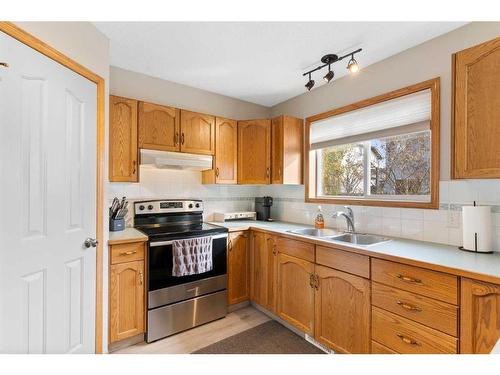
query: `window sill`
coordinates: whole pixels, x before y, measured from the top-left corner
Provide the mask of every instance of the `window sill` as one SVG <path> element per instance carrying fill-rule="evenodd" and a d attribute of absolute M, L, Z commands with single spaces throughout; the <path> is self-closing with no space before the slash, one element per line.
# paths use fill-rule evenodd
<path fill-rule="evenodd" d="M 350 199 L 342 198 L 316 198 L 306 197 L 305 200 L 306 203 L 319 203 L 323 204 L 346 205 L 372 206 L 387 207 L 411 208 L 432 209 L 439 209 L 439 201 L 436 195 L 430 202 L 412 201 L 402 201 L 380 200 L 363 199 L 349 198 Z"/>

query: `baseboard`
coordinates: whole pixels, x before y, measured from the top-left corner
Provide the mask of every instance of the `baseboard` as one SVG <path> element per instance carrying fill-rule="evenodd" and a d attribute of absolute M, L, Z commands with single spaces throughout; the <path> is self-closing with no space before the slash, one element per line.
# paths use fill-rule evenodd
<path fill-rule="evenodd" d="M 247 300 L 236 304 L 230 305 L 228 307 L 228 313 L 234 312 L 235 311 L 246 307 L 250 305 L 250 301 Z"/>
<path fill-rule="evenodd" d="M 249 303 L 255 308 L 274 320 L 281 324 L 288 329 L 304 339 L 321 350 L 328 354 L 333 354 L 334 352 L 318 342 L 312 337 L 299 330 L 295 327 L 289 323 L 285 321 L 275 314 L 262 306 L 252 301 Z"/>
<path fill-rule="evenodd" d="M 120 350 L 125 348 L 145 341 L 145 334 L 139 334 L 120 341 L 116 342 L 113 343 L 108 346 L 108 352 L 111 353 L 115 351 Z"/>

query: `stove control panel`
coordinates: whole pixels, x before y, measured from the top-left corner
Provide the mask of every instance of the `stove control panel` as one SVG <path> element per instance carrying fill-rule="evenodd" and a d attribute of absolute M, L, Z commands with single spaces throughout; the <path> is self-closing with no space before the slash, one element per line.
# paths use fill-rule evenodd
<path fill-rule="evenodd" d="M 135 215 L 145 215 L 165 213 L 193 212 L 203 212 L 203 202 L 200 200 L 155 200 L 153 201 L 147 201 L 135 202 L 134 206 L 135 210 Z"/>

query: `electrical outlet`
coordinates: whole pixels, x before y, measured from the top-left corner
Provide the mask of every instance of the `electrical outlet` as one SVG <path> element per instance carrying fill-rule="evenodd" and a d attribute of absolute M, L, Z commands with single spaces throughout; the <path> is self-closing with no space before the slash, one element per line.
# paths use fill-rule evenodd
<path fill-rule="evenodd" d="M 447 226 L 447 227 L 452 228 L 457 228 L 459 227 L 459 223 L 460 211 L 456 210 L 452 210 L 448 209 Z"/>

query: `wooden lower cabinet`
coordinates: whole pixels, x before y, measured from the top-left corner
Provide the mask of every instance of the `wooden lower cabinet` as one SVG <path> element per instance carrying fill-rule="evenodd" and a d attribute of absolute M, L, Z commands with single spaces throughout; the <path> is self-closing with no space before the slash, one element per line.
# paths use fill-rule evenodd
<path fill-rule="evenodd" d="M 278 254 L 278 264 L 277 291 L 278 291 L 276 312 L 278 316 L 287 321 L 302 331 L 310 335 L 314 335 L 314 263 L 281 253 Z"/>
<path fill-rule="evenodd" d="M 276 312 L 276 296 L 277 254 L 274 236 L 261 232 L 253 232 L 251 239 L 252 246 L 251 257 L 251 299 L 255 302 L 273 312 Z"/>
<path fill-rule="evenodd" d="M 110 326 L 109 330 L 111 343 L 140 334 L 144 332 L 145 307 L 144 290 L 144 260 L 114 264 L 110 266 L 109 299 L 109 308 Z"/>
<path fill-rule="evenodd" d="M 246 232 L 235 232 L 229 234 L 228 253 L 228 304 L 230 305 L 240 303 L 248 300 L 250 296 L 249 268 L 250 257 L 249 259 L 248 233 Z"/>
<path fill-rule="evenodd" d="M 371 336 L 370 331 L 370 280 L 325 267 L 316 265 L 315 272 L 317 276 L 315 298 L 315 339 L 325 345 L 340 353 L 354 353 L 365 354 L 370 353 Z"/>
<path fill-rule="evenodd" d="M 460 336 L 460 352 L 468 354 L 474 353 L 481 354 L 489 353 L 500 338 L 500 285 L 481 282 L 465 278 L 461 278 L 461 283 Z"/>

